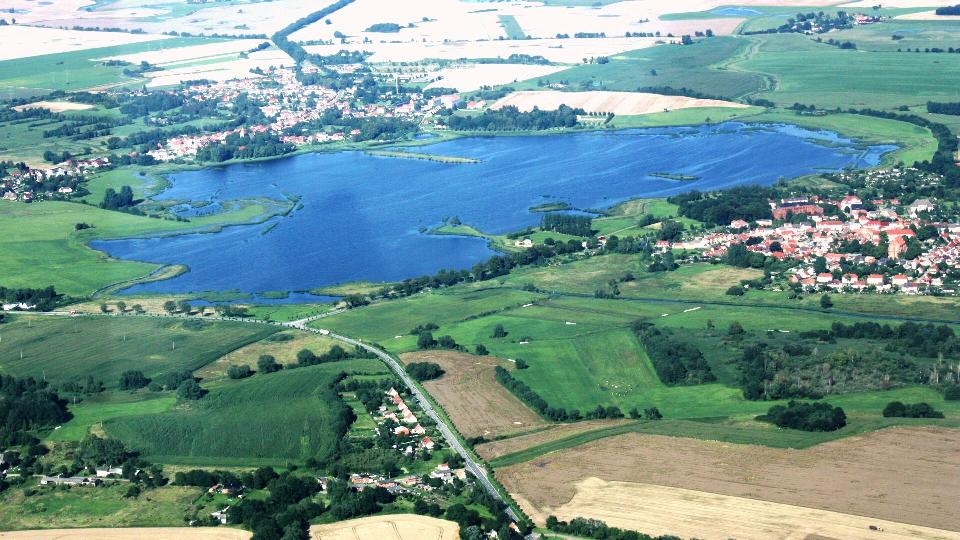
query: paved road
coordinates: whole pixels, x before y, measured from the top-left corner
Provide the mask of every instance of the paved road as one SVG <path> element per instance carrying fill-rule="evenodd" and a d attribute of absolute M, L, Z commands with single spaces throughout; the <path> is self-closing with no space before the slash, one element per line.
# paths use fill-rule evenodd
<path fill-rule="evenodd" d="M 487 476 L 487 471 L 473 459 L 472 455 L 465 449 L 446 422 L 444 418 L 440 416 L 409 374 L 405 370 L 398 360 L 382 349 L 369 345 L 358 340 L 323 330 L 308 327 L 297 321 L 285 325 L 297 329 L 318 333 L 351 345 L 361 347 L 377 356 L 388 365 L 407 387 L 414 396 L 421 409 L 434 421 L 449 446 L 463 458 L 467 470 L 476 477 L 490 495 L 507 505 L 506 512 L 515 521 L 519 521 L 518 517 L 501 495 Z"/>
<path fill-rule="evenodd" d="M 414 396 L 421 409 L 434 421 L 449 446 L 463 458 L 466 468 L 481 484 L 489 494 L 506 505 L 506 513 L 515 521 L 519 521 L 519 517 L 504 499 L 488 477 L 486 471 L 463 446 L 455 435 L 453 429 L 442 416 L 438 414 L 416 383 L 405 370 L 398 360 L 384 350 L 349 337 L 336 334 L 326 330 L 313 328 L 306 325 L 310 321 L 318 319 L 330 314 L 325 314 L 285 323 L 271 322 L 233 317 L 205 317 L 201 320 L 207 320 L 241 322 L 251 324 L 279 326 L 320 334 L 353 346 L 359 346 L 374 354 L 389 366 Z M 83 314 L 82 316 L 117 317 L 145 317 L 182 319 L 199 317 L 180 315 L 140 314 L 130 313 L 128 314 Z M 48 315 L 71 316 L 67 312 L 33 313 L 35 314 Z"/>

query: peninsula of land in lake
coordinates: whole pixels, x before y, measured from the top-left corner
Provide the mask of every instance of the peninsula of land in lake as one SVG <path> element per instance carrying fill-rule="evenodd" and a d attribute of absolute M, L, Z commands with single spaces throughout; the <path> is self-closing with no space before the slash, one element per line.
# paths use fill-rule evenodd
<path fill-rule="evenodd" d="M 184 204 L 193 214 L 236 199 L 300 197 L 296 211 L 257 225 L 231 227 L 217 233 L 93 242 L 92 246 L 119 258 L 189 266 L 191 271 L 169 280 L 141 284 L 127 289 L 126 293 L 161 292 L 304 290 L 349 281 L 394 281 L 443 269 L 467 268 L 493 254 L 485 239 L 423 233 L 452 215 L 483 232 L 504 233 L 539 223 L 540 215 L 529 210 L 541 204 L 564 202 L 575 208 L 601 209 L 636 197 L 661 197 L 692 190 L 708 191 L 744 184 L 770 185 L 779 179 L 823 171 L 875 166 L 892 145 L 865 146 L 831 133 L 780 125 L 749 125 L 731 122 L 712 126 L 642 129 L 526 137 L 467 137 L 420 147 L 420 155 L 465 156 L 479 161 L 468 167 L 424 159 L 386 159 L 358 152 L 301 155 L 274 161 L 176 173 L 170 176 L 171 186 L 153 199 Z M 665 170 L 697 180 L 678 181 L 658 173 Z"/>

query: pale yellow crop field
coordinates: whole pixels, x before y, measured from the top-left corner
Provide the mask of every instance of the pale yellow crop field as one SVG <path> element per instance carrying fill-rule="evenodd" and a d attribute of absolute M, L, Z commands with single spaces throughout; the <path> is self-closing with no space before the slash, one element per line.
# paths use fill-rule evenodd
<path fill-rule="evenodd" d="M 58 529 L 0 532 L 0 539 L 7 540 L 248 540 L 252 535 L 249 531 L 222 527 L 213 528 L 207 527 L 202 528 L 192 527 L 165 527 L 163 528 L 101 528 L 79 529 Z"/>
<path fill-rule="evenodd" d="M 476 90 L 486 85 L 490 86 L 510 83 L 548 75 L 566 69 L 566 66 L 519 64 L 475 64 L 451 67 L 441 69 L 436 75 L 440 79 L 426 86 L 427 88 L 438 87 L 454 88 L 463 92 Z"/>
<path fill-rule="evenodd" d="M 682 96 L 668 96 L 656 94 L 633 92 L 594 91 L 580 92 L 565 92 L 545 90 L 543 91 L 519 91 L 510 93 L 493 104 L 491 108 L 497 109 L 507 106 L 515 106 L 521 111 L 529 111 L 536 107 L 542 110 L 555 110 L 561 105 L 584 109 L 586 112 L 613 113 L 619 115 L 636 115 L 662 112 L 678 109 L 700 107 L 719 107 L 744 108 L 748 105 L 726 101 L 707 99 L 699 99 Z"/>
<path fill-rule="evenodd" d="M 114 32 L 80 31 L 17 25 L 0 26 L 0 60 L 5 60 L 95 48 L 151 41 L 168 38 L 168 36 L 157 35 L 134 34 Z"/>
<path fill-rule="evenodd" d="M 311 526 L 310 534 L 312 540 L 454 540 L 458 538 L 459 527 L 456 523 L 431 517 L 408 514 L 384 515 L 367 517 L 324 525 Z"/>

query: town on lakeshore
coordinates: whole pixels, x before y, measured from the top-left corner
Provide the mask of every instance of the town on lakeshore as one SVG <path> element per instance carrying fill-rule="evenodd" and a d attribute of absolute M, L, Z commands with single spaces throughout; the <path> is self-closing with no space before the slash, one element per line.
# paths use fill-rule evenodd
<path fill-rule="evenodd" d="M 0 9 L 0 539 L 420 540 L 960 539 L 960 520 L 947 502 L 960 491 L 960 10 L 957 0 L 673 0 L 5 0 Z"/>

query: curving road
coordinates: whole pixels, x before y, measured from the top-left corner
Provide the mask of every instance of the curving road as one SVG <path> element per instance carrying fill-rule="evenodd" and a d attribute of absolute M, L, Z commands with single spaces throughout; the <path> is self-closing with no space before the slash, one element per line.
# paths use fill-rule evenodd
<path fill-rule="evenodd" d="M 374 354 L 390 367 L 415 398 L 418 405 L 435 423 L 449 446 L 463 458 L 466 468 L 480 483 L 489 494 L 506 506 L 505 511 L 514 521 L 520 521 L 519 517 L 490 480 L 485 469 L 479 464 L 455 436 L 454 429 L 435 409 L 415 381 L 405 370 L 398 360 L 387 352 L 379 348 L 349 337 L 336 334 L 324 329 L 318 329 L 307 326 L 308 322 L 322 318 L 333 313 L 327 313 L 320 315 L 285 323 L 235 317 L 205 317 L 201 320 L 241 322 L 251 324 L 279 326 L 320 334 L 347 344 L 360 347 Z M 83 314 L 73 315 L 67 312 L 57 311 L 53 312 L 31 312 L 31 314 L 63 316 L 131 317 L 168 318 L 175 319 L 198 318 L 193 316 L 182 315 L 138 314 L 133 313 L 121 314 Z"/>

